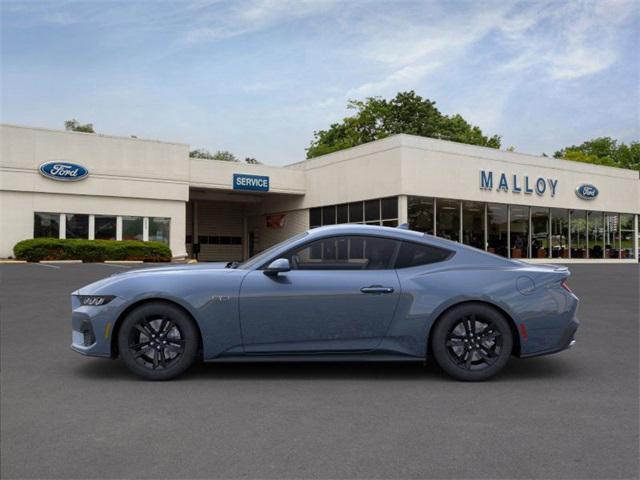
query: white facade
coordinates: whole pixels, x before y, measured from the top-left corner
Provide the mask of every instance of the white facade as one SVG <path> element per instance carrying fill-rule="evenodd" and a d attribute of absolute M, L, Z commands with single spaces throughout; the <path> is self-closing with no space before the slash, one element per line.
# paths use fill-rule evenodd
<path fill-rule="evenodd" d="M 88 238 L 94 238 L 96 217 L 117 218 L 117 239 L 125 238 L 128 218 L 141 219 L 137 238 L 148 241 L 154 219 L 169 219 L 168 241 L 174 256 L 181 257 L 198 252 L 202 260 L 240 260 L 311 226 L 310 209 L 392 197 L 398 200 L 396 223 L 407 223 L 411 205 L 418 197 L 474 202 L 484 205 L 503 204 L 560 209 L 637 215 L 640 211 L 640 183 L 638 172 L 528 155 L 407 135 L 399 135 L 284 167 L 245 164 L 189 158 L 189 147 L 184 144 L 2 125 L 0 131 L 0 258 L 11 256 L 14 243 L 34 236 L 34 216 L 38 211 L 60 216 L 59 236 L 64 238 L 67 215 L 87 215 L 89 224 Z M 55 181 L 40 174 L 39 166 L 50 161 L 72 162 L 86 168 L 90 173 L 85 179 L 75 182 Z M 268 179 L 268 191 L 234 190 L 234 174 L 246 178 Z M 598 193 L 592 200 L 584 200 L 575 193 L 580 185 L 596 186 Z M 605 217 L 613 236 L 621 229 Z M 637 217 L 633 217 L 635 230 L 633 251 L 637 252 Z M 616 216 L 616 223 L 630 217 Z M 509 253 L 515 248 L 507 241 Z M 459 202 L 461 218 L 464 204 Z"/>

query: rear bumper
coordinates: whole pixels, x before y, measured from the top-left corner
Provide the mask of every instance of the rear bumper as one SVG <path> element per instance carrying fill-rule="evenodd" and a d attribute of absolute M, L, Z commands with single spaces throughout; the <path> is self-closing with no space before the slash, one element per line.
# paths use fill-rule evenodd
<path fill-rule="evenodd" d="M 521 358 L 528 358 L 551 354 L 559 352 L 567 349 L 573 347 L 576 341 L 575 335 L 580 323 L 578 319 L 574 317 L 569 323 L 561 335 L 557 343 L 551 348 L 544 350 L 531 353 L 525 353 L 520 355 Z"/>

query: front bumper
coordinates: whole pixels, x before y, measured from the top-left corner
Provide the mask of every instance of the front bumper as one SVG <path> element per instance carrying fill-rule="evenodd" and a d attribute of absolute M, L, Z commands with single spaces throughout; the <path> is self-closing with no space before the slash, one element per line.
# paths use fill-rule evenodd
<path fill-rule="evenodd" d="M 77 352 L 88 356 L 109 357 L 113 357 L 112 340 L 113 327 L 123 307 L 124 301 L 117 297 L 106 305 L 102 306 L 81 306 L 75 296 L 72 296 L 72 316 L 71 320 L 72 328 L 72 338 L 71 349 Z"/>

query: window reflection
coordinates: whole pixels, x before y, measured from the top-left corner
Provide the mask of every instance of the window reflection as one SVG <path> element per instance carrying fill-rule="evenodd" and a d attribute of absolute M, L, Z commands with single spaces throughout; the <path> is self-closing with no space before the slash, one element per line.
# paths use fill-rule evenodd
<path fill-rule="evenodd" d="M 122 240 L 143 240 L 143 217 L 126 216 L 122 216 Z"/>
<path fill-rule="evenodd" d="M 636 258 L 636 253 L 634 250 L 634 215 L 630 214 L 620 214 L 621 254 L 621 258 Z"/>
<path fill-rule="evenodd" d="M 463 237 L 462 239 L 463 243 L 480 249 L 485 249 L 484 236 L 485 212 L 484 203 L 478 202 L 463 202 Z"/>
<path fill-rule="evenodd" d="M 619 224 L 619 219 L 618 214 L 612 213 L 604 213 L 604 228 L 603 232 L 604 238 L 604 254 L 605 258 L 611 258 L 615 259 L 620 257 L 620 247 Z"/>
<path fill-rule="evenodd" d="M 309 210 L 309 224 L 311 228 L 329 225 L 351 223 L 363 223 L 371 225 L 397 226 L 398 222 L 398 201 L 397 197 L 389 197 L 385 198 L 368 200 L 313 208 Z"/>
<path fill-rule="evenodd" d="M 36 212 L 34 215 L 34 238 L 45 237 L 59 238 L 59 229 L 60 213 L 48 213 Z"/>
<path fill-rule="evenodd" d="M 66 214 L 66 230 L 65 234 L 66 238 L 89 239 L 89 215 L 75 214 Z"/>
<path fill-rule="evenodd" d="M 487 251 L 504 256 L 508 256 L 508 244 L 507 240 L 508 230 L 508 206 L 500 204 L 487 204 Z"/>
<path fill-rule="evenodd" d="M 153 241 L 161 242 L 169 245 L 170 218 L 158 217 L 149 217 L 149 240 Z M 240 239 L 241 244 L 241 237 L 232 237 L 232 243 L 236 242 L 235 238 Z"/>
<path fill-rule="evenodd" d="M 532 235 L 531 240 L 531 258 L 547 258 L 549 255 L 549 209 L 540 207 L 531 207 L 531 214 Z"/>
<path fill-rule="evenodd" d="M 578 210 L 573 210 L 571 214 L 571 258 L 587 258 L 586 224 L 586 211 Z"/>
<path fill-rule="evenodd" d="M 604 237 L 603 212 L 588 212 L 588 240 L 589 258 L 598 259 L 604 258 Z"/>
<path fill-rule="evenodd" d="M 412 197 L 414 196 L 408 198 L 408 217 L 410 229 L 430 234 L 433 234 L 434 214 L 434 204 L 432 198 L 420 197 Z"/>
<path fill-rule="evenodd" d="M 94 220 L 94 238 L 104 240 L 116 240 L 117 222 L 117 216 L 95 215 Z"/>
<path fill-rule="evenodd" d="M 460 241 L 460 202 L 455 200 L 441 199 L 437 199 L 436 204 L 437 213 L 436 222 L 436 235 L 451 240 L 456 241 Z"/>
<path fill-rule="evenodd" d="M 511 212 L 510 216 L 511 220 L 510 231 L 510 246 L 511 258 L 529 258 L 529 207 L 521 206 L 511 206 Z"/>
<path fill-rule="evenodd" d="M 410 229 L 442 237 L 507 257 L 514 258 L 553 259 L 580 259 L 593 258 L 616 259 L 636 258 L 638 253 L 634 251 L 634 215 L 580 210 L 500 204 L 426 197 L 407 196 L 407 216 Z M 362 223 L 394 227 L 398 225 L 398 201 L 396 197 L 385 198 L 311 209 L 309 218 L 311 227 L 322 225 L 334 218 L 341 224 L 348 218 L 349 223 Z"/>
<path fill-rule="evenodd" d="M 551 209 L 551 253 L 553 258 L 569 258 L 569 211 L 565 209 Z"/>

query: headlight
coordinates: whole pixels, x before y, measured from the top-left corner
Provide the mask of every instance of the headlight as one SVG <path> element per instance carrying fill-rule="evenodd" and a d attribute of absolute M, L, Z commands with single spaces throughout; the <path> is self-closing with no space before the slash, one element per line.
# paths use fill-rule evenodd
<path fill-rule="evenodd" d="M 105 305 L 115 298 L 115 296 L 109 295 L 80 295 L 78 296 L 81 306 L 100 306 Z"/>

